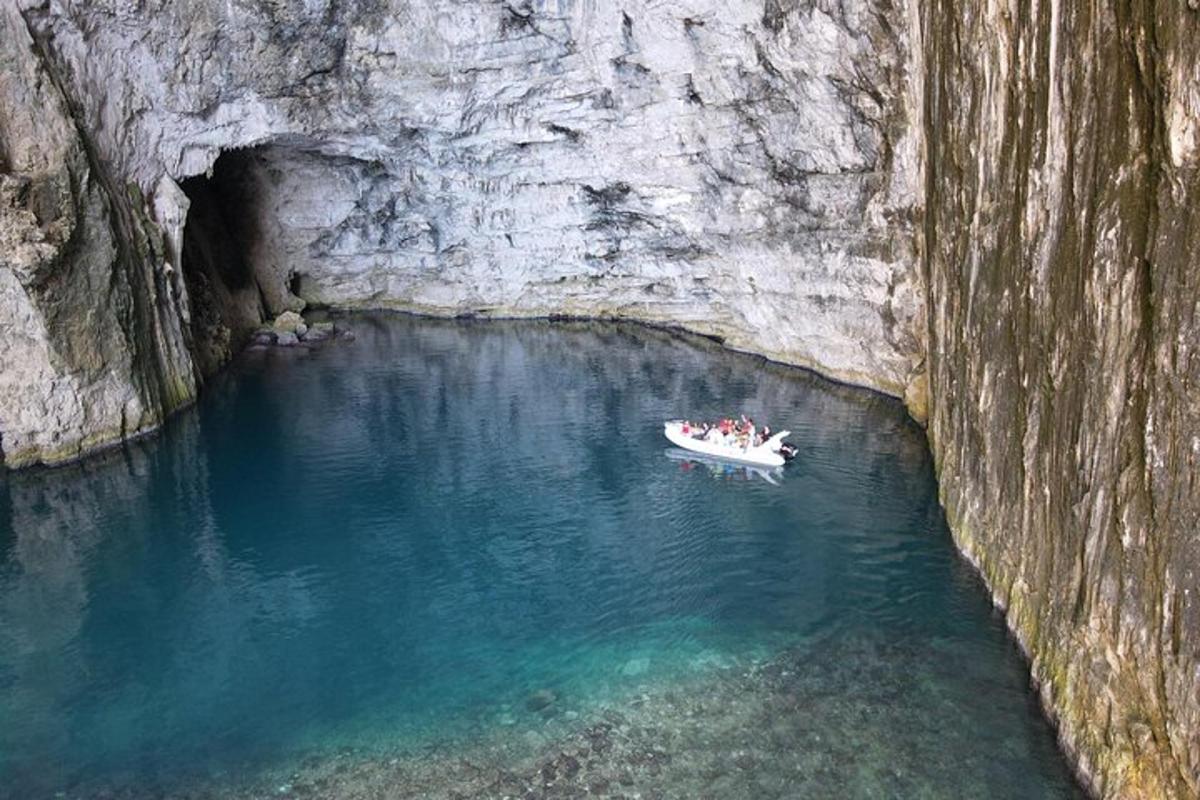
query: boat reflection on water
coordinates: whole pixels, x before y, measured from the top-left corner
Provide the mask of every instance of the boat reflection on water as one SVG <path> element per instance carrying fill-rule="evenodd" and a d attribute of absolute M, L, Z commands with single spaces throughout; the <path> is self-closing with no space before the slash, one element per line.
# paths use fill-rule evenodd
<path fill-rule="evenodd" d="M 749 481 L 761 479 L 777 487 L 783 477 L 784 467 L 765 468 L 739 463 L 708 456 L 680 448 L 668 448 L 664 451 L 667 458 L 680 463 L 681 469 L 688 470 L 703 466 L 715 477 L 736 481 Z"/>

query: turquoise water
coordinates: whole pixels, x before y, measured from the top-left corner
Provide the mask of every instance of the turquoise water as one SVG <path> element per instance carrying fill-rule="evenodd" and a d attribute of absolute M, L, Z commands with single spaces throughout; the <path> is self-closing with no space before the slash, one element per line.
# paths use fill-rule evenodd
<path fill-rule="evenodd" d="M 1023 664 L 978 581 L 952 551 L 922 434 L 891 400 L 648 329 L 596 324 L 439 322 L 392 314 L 350 317 L 357 339 L 316 350 L 247 352 L 160 435 L 70 468 L 0 475 L 0 797 L 225 795 L 267 786 L 272 795 L 351 796 L 358 781 L 407 759 L 405 786 L 415 793 L 421 765 L 462 763 L 464 752 L 514 781 L 586 734 L 582 727 L 607 718 L 617 745 L 590 749 L 582 773 L 602 795 L 605 770 L 665 796 L 913 796 L 1070 797 L 1077 791 L 1029 692 Z M 661 419 L 742 412 L 791 430 L 799 460 L 773 475 L 669 458 Z M 498 792 L 500 784 L 438 767 L 413 796 Z M 304 776 L 348 760 L 354 777 L 303 786 Z"/>

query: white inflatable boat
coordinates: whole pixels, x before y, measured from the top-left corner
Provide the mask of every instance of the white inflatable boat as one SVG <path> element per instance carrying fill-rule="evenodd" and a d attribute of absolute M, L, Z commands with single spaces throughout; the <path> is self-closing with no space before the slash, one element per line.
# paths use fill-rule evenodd
<path fill-rule="evenodd" d="M 782 466 L 787 460 L 783 453 L 783 439 L 789 435 L 790 431 L 783 431 L 772 436 L 761 445 L 746 447 L 698 438 L 684 432 L 684 422 L 677 420 L 665 422 L 664 431 L 666 438 L 678 447 L 712 457 L 742 463 L 768 467 Z M 713 438 L 728 438 L 715 434 Z"/>

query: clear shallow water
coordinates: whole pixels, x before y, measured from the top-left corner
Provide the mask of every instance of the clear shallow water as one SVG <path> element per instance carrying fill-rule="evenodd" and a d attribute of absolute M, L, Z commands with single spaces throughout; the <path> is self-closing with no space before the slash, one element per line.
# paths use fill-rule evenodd
<path fill-rule="evenodd" d="M 630 749 L 658 737 L 674 759 L 661 768 L 628 759 L 634 781 L 685 797 L 701 792 L 768 795 L 1066 797 L 1076 791 L 1028 692 L 1023 664 L 978 583 L 951 549 L 921 433 L 890 400 L 647 329 L 598 325 L 444 322 L 378 314 L 351 318 L 358 340 L 314 351 L 247 353 L 161 435 L 72 468 L 0 476 L 0 797 L 85 796 L 116 789 L 136 798 L 197 787 L 250 786 L 352 753 L 359 764 L 404 753 L 450 755 L 504 740 L 500 759 L 536 758 L 601 713 L 630 721 Z M 668 459 L 661 419 L 742 411 L 790 430 L 801 457 L 771 483 L 752 473 Z M 671 687 L 704 703 L 685 708 Z"/>

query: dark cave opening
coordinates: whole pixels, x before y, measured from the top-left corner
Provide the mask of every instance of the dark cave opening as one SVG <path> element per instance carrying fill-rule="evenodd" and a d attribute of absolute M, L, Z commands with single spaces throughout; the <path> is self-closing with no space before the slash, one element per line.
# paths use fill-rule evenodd
<path fill-rule="evenodd" d="M 289 274 L 288 281 L 288 291 L 294 296 L 299 297 L 303 297 L 305 293 L 304 282 L 304 275 L 300 272 L 294 271 Z"/>
<path fill-rule="evenodd" d="M 253 281 L 253 273 L 248 256 L 257 239 L 256 217 L 252 212 L 256 199 L 250 168 L 253 156 L 250 151 L 236 150 L 223 153 L 213 165 L 210 176 L 200 175 L 184 179 L 180 185 L 191 203 L 184 235 L 183 264 L 185 274 L 212 267 L 225 286 L 233 290 L 245 288 Z"/>
<path fill-rule="evenodd" d="M 254 252 L 260 241 L 259 212 L 260 195 L 255 182 L 255 150 L 248 149 L 223 152 L 208 173 L 184 179 L 180 184 L 190 203 L 183 237 L 182 269 L 190 300 L 192 350 L 201 378 L 213 374 L 238 350 L 265 316 L 264 304 L 255 275 Z"/>

